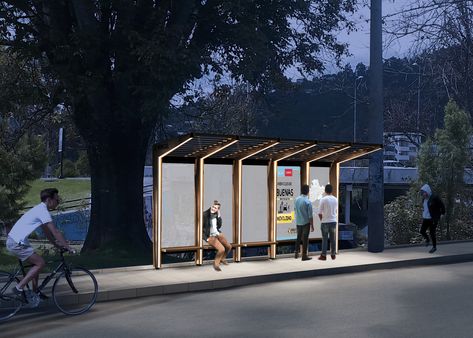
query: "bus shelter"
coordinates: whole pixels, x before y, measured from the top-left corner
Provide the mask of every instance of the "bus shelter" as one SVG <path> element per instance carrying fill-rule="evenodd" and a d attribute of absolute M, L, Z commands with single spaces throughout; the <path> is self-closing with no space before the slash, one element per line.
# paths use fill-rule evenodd
<path fill-rule="evenodd" d="M 322 197 L 324 186 L 329 183 L 334 187 L 334 196 L 338 197 L 340 163 L 363 157 L 382 148 L 380 144 L 353 143 L 240 136 L 191 133 L 154 146 L 153 151 L 153 266 L 161 269 L 163 253 L 194 251 L 196 265 L 203 265 L 203 251 L 208 247 L 202 237 L 203 221 L 203 212 L 208 209 L 214 200 L 219 200 L 222 204 L 223 231 L 233 246 L 233 258 L 235 262 L 242 261 L 242 247 L 268 247 L 268 258 L 276 259 L 277 245 L 294 241 L 296 235 L 293 202 L 300 193 L 301 184 L 309 184 L 311 188 L 310 198 L 314 209 L 314 221 L 318 223 L 317 202 Z M 317 231 L 311 234 L 311 239 L 321 239 L 320 227 L 316 226 Z"/>

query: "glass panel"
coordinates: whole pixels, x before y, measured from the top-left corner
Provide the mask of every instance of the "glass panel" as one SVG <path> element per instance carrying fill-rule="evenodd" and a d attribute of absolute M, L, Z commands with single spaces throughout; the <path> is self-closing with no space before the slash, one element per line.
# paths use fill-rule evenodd
<path fill-rule="evenodd" d="M 244 165 L 242 168 L 242 242 L 247 242 L 268 241 L 268 180 L 267 176 L 268 168 L 267 166 L 256 166 Z"/>
<path fill-rule="evenodd" d="M 309 238 L 321 238 L 320 219 L 319 221 L 318 212 L 320 199 L 324 196 L 325 185 L 329 183 L 330 179 L 330 168 L 326 167 L 310 167 L 310 189 L 309 198 L 312 203 L 313 210 L 314 224 L 315 231 L 310 233 Z"/>
<path fill-rule="evenodd" d="M 232 194 L 233 190 L 232 183 L 232 165 L 224 165 L 206 164 L 204 167 L 204 201 L 203 210 L 206 210 L 210 208 L 214 200 L 218 200 L 222 206 L 220 211 L 222 219 L 222 226 L 221 230 L 229 241 L 233 242 L 232 219 L 232 200 L 233 202 Z"/>
<path fill-rule="evenodd" d="M 195 207 L 194 164 L 167 163 L 163 163 L 163 201 L 162 208 L 163 212 L 162 239 L 162 248 L 178 246 L 191 246 L 195 245 L 195 217 L 194 213 Z"/>

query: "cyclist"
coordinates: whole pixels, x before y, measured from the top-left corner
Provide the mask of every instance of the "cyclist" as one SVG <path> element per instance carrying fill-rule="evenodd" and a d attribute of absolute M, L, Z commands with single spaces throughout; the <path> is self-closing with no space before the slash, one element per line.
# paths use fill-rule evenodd
<path fill-rule="evenodd" d="M 23 287 L 31 280 L 33 284 L 33 291 L 37 292 L 39 272 L 45 267 L 45 260 L 34 251 L 28 241 L 28 237 L 37 227 L 41 226 L 43 231 L 50 242 L 59 247 L 63 247 L 68 250 L 72 251 L 61 232 L 56 227 L 52 221 L 49 211 L 56 209 L 59 203 L 59 197 L 57 188 L 49 188 L 41 191 L 40 196 L 41 202 L 21 216 L 19 220 L 14 225 L 8 235 L 6 243 L 6 247 L 9 253 L 19 258 L 21 261 L 30 263 L 32 266 L 24 278 L 13 288 L 12 292 L 18 297 L 24 300 Z M 38 292 L 41 299 L 47 299 L 48 297 L 40 292 Z"/>

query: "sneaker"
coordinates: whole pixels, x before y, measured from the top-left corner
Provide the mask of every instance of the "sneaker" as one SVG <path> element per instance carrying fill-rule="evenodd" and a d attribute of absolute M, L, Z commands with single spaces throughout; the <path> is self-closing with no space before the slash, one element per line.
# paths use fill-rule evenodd
<path fill-rule="evenodd" d="M 222 271 L 220 267 L 216 265 L 213 265 L 214 270 L 217 271 Z"/>
<path fill-rule="evenodd" d="M 307 257 L 302 257 L 302 259 L 300 260 L 305 261 L 313 259 L 311 258 L 313 257 L 305 256 Z"/>
<path fill-rule="evenodd" d="M 38 291 L 37 294 L 41 300 L 48 300 L 49 298 L 49 297 L 40 291 Z"/>
<path fill-rule="evenodd" d="M 429 253 L 433 253 L 437 250 L 436 247 L 432 247 L 429 251 Z"/>
<path fill-rule="evenodd" d="M 20 300 L 24 303 L 27 303 L 27 298 L 26 300 L 25 292 L 22 290 L 18 290 L 15 286 L 14 288 L 13 286 L 12 293 L 15 297 L 16 298 Z"/>
<path fill-rule="evenodd" d="M 320 255 L 318 259 L 324 261 L 326 260 L 326 256 L 324 255 Z"/>
<path fill-rule="evenodd" d="M 335 260 L 336 259 L 336 255 L 334 254 L 332 255 L 331 256 L 332 260 Z"/>

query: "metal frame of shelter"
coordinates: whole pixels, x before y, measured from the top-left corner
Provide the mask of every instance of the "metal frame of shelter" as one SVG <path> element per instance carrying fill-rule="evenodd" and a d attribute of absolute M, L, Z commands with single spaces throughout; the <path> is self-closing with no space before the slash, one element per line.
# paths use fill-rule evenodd
<path fill-rule="evenodd" d="M 341 163 L 361 157 L 381 149 L 383 145 L 375 144 L 334 142 L 324 141 L 284 139 L 228 135 L 219 135 L 191 133 L 169 141 L 165 144 L 156 144 L 153 149 L 153 262 L 155 268 L 162 268 L 162 253 L 175 252 L 196 251 L 195 260 L 196 265 L 203 265 L 203 251 L 207 246 L 203 244 L 202 233 L 203 226 L 204 164 L 206 159 L 232 161 L 233 187 L 232 223 L 233 234 L 234 262 L 242 261 L 241 248 L 252 246 L 267 246 L 270 259 L 276 258 L 276 248 L 278 243 L 276 239 L 277 221 L 276 196 L 277 173 L 278 163 L 283 163 L 301 167 L 301 184 L 310 184 L 310 167 L 319 164 L 330 167 L 330 181 L 334 188 L 334 196 L 338 197 L 339 191 L 339 168 Z M 162 247 L 162 192 L 162 165 L 165 158 L 170 162 L 182 160 L 190 160 L 194 161 L 195 181 L 195 246 Z M 261 161 L 266 161 L 268 168 L 268 240 L 261 242 L 242 243 L 242 167 L 245 161 Z M 338 231 L 336 231 L 337 237 L 336 241 L 338 250 Z"/>

